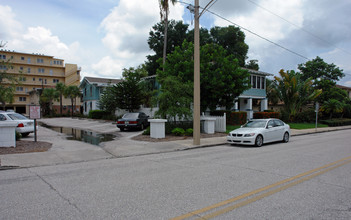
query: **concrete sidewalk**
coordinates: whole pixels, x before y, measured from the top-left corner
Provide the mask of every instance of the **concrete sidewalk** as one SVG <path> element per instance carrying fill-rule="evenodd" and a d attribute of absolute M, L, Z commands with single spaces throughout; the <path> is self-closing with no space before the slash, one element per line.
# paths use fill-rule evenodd
<path fill-rule="evenodd" d="M 88 161 L 132 156 L 152 154 L 170 152 L 197 148 L 214 146 L 227 144 L 226 137 L 203 138 L 200 145 L 194 147 L 192 139 L 163 142 L 156 142 L 136 141 L 131 139 L 132 137 L 140 134 L 142 132 L 120 132 L 116 125 L 110 122 L 82 119 L 61 118 L 57 119 L 41 119 L 40 121 L 48 125 L 63 127 L 69 127 L 78 128 L 94 132 L 105 133 L 112 133 L 117 136 L 114 141 L 103 142 L 98 146 L 92 145 L 84 142 L 65 139 L 68 136 L 40 126 L 38 133 L 38 141 L 45 141 L 53 144 L 51 149 L 47 152 L 33 153 L 16 154 L 0 155 L 0 169 L 12 167 L 27 167 L 52 165 Z M 345 126 L 341 127 L 332 127 L 313 129 L 295 130 L 291 129 L 291 136 L 305 135 L 315 133 L 335 131 L 340 130 L 351 129 L 351 126 Z M 31 135 L 23 140 L 33 140 L 35 136 Z"/>

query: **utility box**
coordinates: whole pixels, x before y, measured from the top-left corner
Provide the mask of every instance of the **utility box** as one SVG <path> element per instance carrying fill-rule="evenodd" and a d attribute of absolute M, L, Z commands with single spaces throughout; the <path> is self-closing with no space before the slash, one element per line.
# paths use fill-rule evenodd
<path fill-rule="evenodd" d="M 147 120 L 150 122 L 150 137 L 153 138 L 165 138 L 165 123 L 168 121 L 165 119 L 151 119 Z"/>
<path fill-rule="evenodd" d="M 0 147 L 16 147 L 16 132 L 15 130 L 18 124 L 19 123 L 14 121 L 8 122 L 1 121 L 0 124 Z"/>

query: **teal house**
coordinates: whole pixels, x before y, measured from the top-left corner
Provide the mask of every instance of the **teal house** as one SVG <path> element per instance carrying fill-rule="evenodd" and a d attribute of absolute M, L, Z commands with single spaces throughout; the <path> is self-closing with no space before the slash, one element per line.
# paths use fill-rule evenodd
<path fill-rule="evenodd" d="M 269 76 L 273 76 L 273 74 L 268 73 L 260 71 L 252 70 L 248 69 L 248 70 L 250 74 L 250 80 L 251 88 L 243 92 L 235 101 L 235 107 L 234 107 L 236 111 L 246 111 L 247 113 L 247 118 L 249 119 L 253 118 L 253 113 L 257 111 L 263 111 L 268 109 L 268 100 L 266 96 L 266 77 Z"/>
<path fill-rule="evenodd" d="M 106 87 L 114 85 L 122 81 L 123 80 L 115 79 L 102 78 L 90 77 L 84 77 L 80 84 L 80 88 L 83 94 L 82 99 L 83 113 L 84 115 L 88 115 L 90 110 L 98 110 L 99 108 L 98 104 L 100 97 L 102 93 Z"/>

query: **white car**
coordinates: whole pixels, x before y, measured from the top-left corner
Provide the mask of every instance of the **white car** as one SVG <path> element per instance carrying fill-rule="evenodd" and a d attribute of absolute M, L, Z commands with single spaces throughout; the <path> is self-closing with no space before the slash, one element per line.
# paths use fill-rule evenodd
<path fill-rule="evenodd" d="M 271 118 L 272 119 L 254 119 L 249 121 L 238 129 L 236 129 L 230 132 L 227 137 L 227 142 L 231 144 L 254 145 L 260 147 L 266 143 L 279 141 L 288 142 L 290 135 L 290 126 L 279 119 L 275 119 Z"/>
<path fill-rule="evenodd" d="M 26 117 L 18 113 L 10 111 L 0 111 L 0 121 L 14 121 L 18 122 L 18 124 L 16 128 L 16 131 L 22 134 L 22 137 L 25 137 L 34 132 L 34 120 L 29 119 Z"/>

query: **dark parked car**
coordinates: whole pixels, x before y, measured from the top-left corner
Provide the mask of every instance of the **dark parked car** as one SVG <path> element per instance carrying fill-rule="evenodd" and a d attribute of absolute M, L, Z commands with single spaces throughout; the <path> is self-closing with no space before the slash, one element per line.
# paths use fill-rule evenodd
<path fill-rule="evenodd" d="M 148 120 L 149 116 L 142 112 L 137 112 L 139 113 L 128 113 L 124 114 L 122 118 L 117 121 L 117 127 L 122 131 L 124 131 L 126 129 L 140 129 L 142 130 L 146 128 L 149 124 Z"/>

